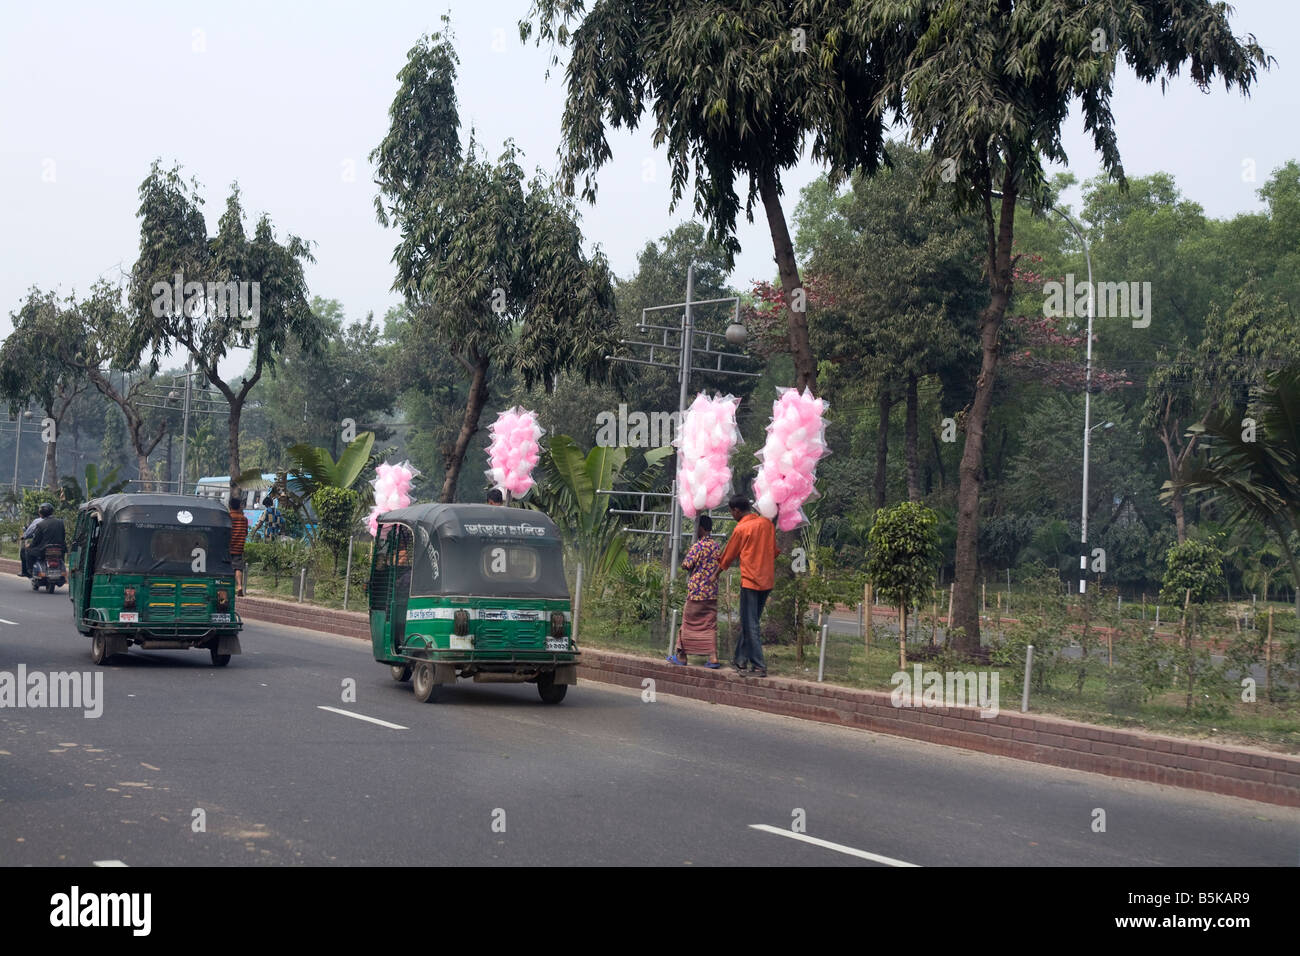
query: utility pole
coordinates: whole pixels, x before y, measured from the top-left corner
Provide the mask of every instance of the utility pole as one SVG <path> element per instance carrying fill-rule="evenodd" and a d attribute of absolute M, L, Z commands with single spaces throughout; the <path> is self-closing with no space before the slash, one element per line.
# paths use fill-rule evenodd
<path fill-rule="evenodd" d="M 678 426 L 680 430 L 688 405 L 691 372 L 702 371 L 715 375 L 758 378 L 761 374 L 723 366 L 723 357 L 752 358 L 743 353 L 723 351 L 714 346 L 716 340 L 740 347 L 748 335 L 739 318 L 739 297 L 727 297 L 699 300 L 694 297 L 694 260 L 688 265 L 686 302 L 644 308 L 638 333 L 660 332 L 660 341 L 620 340 L 620 344 L 648 349 L 647 358 L 606 355 L 607 360 L 677 370 L 679 384 Z M 674 479 L 671 493 L 634 492 L 640 499 L 640 509 L 610 509 L 614 513 L 652 517 L 669 517 L 669 528 L 667 532 L 654 529 L 624 528 L 625 531 L 655 534 L 669 533 L 672 537 L 669 582 L 676 581 L 683 526 L 677 483 Z M 695 311 L 698 307 L 729 302 L 732 311 L 731 322 L 724 332 L 696 329 Z M 682 308 L 680 327 L 650 324 L 646 319 L 649 312 Z M 670 498 L 668 512 L 646 510 L 646 498 Z M 661 353 L 677 353 L 671 363 L 656 357 L 656 349 Z M 696 364 L 695 359 L 700 356 L 715 360 L 712 366 Z M 597 489 L 600 494 L 621 494 L 611 489 Z M 703 338 L 703 346 L 696 346 L 696 336 Z"/>

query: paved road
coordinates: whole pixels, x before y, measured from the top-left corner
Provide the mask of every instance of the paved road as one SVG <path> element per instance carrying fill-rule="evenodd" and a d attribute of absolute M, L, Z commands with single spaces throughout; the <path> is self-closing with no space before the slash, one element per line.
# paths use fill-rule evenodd
<path fill-rule="evenodd" d="M 542 706 L 532 685 L 457 685 L 437 704 L 420 705 L 358 641 L 256 623 L 244 631 L 244 653 L 224 669 L 211 668 L 206 652 L 134 652 L 105 669 L 90 663 L 89 642 L 72 628 L 66 595 L 33 594 L 21 578 L 0 576 L 0 670 L 104 672 L 103 716 L 88 720 L 79 709 L 0 709 L 0 865 L 79 865 L 114 860 L 130 865 L 288 864 L 941 865 L 1294 865 L 1300 862 L 1300 811 L 981 755 L 890 737 L 662 696 L 647 704 L 639 691 L 583 682 L 557 707 Z M 795 809 L 806 814 L 806 836 L 833 843 L 841 850 L 790 837 Z M 395 729 L 325 710 L 324 705 L 406 727 Z M 1105 809 L 1106 832 L 1092 833 L 1093 808 Z M 356 702 L 341 700 L 344 679 L 356 681 Z M 195 810 L 203 810 L 206 830 L 194 833 Z"/>

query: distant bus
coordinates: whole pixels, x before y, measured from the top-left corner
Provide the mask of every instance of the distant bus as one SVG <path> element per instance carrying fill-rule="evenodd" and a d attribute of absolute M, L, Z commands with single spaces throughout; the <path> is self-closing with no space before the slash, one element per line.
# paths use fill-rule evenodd
<path fill-rule="evenodd" d="M 200 497 L 217 499 L 225 503 L 229 502 L 231 488 L 228 476 L 200 477 L 195 487 L 194 494 Z M 262 499 L 268 492 L 264 490 L 260 491 L 246 491 L 243 494 L 245 501 L 244 513 L 248 521 L 250 532 L 262 515 L 265 509 L 260 507 Z M 306 528 L 309 535 L 315 528 L 315 516 L 309 504 L 306 510 L 307 523 Z M 267 483 L 274 483 L 278 476 L 274 473 L 263 473 L 260 478 Z M 290 475 L 289 479 L 291 486 L 295 481 L 295 476 Z"/>

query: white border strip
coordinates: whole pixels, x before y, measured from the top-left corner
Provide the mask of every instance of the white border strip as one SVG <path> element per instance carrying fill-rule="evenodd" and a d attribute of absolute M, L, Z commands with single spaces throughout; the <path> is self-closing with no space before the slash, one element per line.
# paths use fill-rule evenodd
<path fill-rule="evenodd" d="M 93 866 L 98 867 L 127 867 L 127 864 L 119 860 L 102 860 L 100 861 L 93 861 Z"/>
<path fill-rule="evenodd" d="M 389 722 L 376 718 L 336 708 L 330 706 L 318 705 L 318 709 L 355 718 L 395 730 L 408 730 L 409 728 L 404 726 Z"/>
<path fill-rule="evenodd" d="M 852 856 L 895 867 L 920 868 L 920 865 L 907 862 L 872 853 L 788 830 L 764 824 L 753 824 L 750 828 L 790 838 Z"/>

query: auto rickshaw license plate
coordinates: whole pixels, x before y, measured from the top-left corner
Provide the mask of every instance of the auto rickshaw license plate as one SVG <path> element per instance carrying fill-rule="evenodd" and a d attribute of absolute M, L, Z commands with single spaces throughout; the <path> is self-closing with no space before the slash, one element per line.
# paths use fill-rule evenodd
<path fill-rule="evenodd" d="M 569 641 L 567 637 L 561 637 L 559 638 L 547 638 L 546 643 L 546 651 L 569 651 Z"/>
<path fill-rule="evenodd" d="M 211 622 L 216 623 L 229 623 L 231 619 L 229 613 L 213 613 L 211 616 Z"/>
<path fill-rule="evenodd" d="M 120 612 L 118 616 L 119 622 L 132 623 L 139 623 L 139 612 Z"/>

